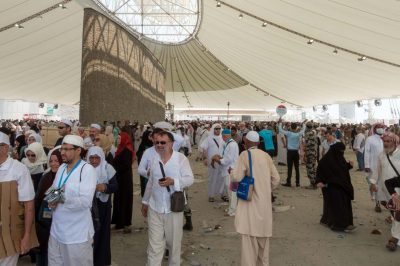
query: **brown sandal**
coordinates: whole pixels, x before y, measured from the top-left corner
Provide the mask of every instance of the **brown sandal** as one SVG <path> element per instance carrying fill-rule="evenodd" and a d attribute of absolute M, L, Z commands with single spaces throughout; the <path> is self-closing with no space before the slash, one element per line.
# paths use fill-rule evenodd
<path fill-rule="evenodd" d="M 389 239 L 387 245 L 386 243 L 386 248 L 390 251 L 396 251 L 397 247 L 397 244 L 399 240 L 395 238 L 394 239 L 393 237 Z"/>

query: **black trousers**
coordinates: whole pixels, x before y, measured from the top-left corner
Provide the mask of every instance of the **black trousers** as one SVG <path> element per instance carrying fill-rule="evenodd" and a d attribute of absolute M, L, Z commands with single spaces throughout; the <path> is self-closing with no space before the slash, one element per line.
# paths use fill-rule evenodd
<path fill-rule="evenodd" d="M 290 184 L 291 184 L 291 180 L 293 164 L 294 164 L 296 175 L 296 185 L 299 185 L 300 183 L 299 161 L 299 155 L 298 150 L 287 150 L 287 164 L 288 168 L 287 177 L 287 183 Z"/>

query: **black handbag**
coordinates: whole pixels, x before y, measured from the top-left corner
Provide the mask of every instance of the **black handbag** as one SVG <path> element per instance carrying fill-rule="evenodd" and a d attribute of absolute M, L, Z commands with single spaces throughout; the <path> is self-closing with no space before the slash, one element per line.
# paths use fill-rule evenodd
<path fill-rule="evenodd" d="M 171 194 L 171 211 L 174 212 L 182 212 L 184 211 L 185 201 L 185 197 L 184 192 L 180 191 L 175 191 L 175 192 Z M 161 162 L 159 162 L 160 167 L 163 177 L 164 180 L 165 178 L 165 172 L 163 166 Z M 170 188 L 168 187 L 166 187 L 168 191 L 169 192 L 170 192 Z"/>

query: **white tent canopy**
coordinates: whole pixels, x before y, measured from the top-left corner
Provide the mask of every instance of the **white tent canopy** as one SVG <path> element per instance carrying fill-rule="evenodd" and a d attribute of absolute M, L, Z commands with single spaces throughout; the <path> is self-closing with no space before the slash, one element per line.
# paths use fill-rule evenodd
<path fill-rule="evenodd" d="M 219 8 L 215 0 L 203 0 L 199 30 L 191 40 L 186 43 L 177 45 L 161 45 L 144 38 L 144 43 L 162 61 L 167 73 L 167 101 L 179 108 L 203 109 L 208 108 L 226 108 L 228 100 L 234 109 L 270 109 L 282 102 L 303 106 L 309 106 L 366 99 L 399 96 L 400 87 L 400 54 L 400 1 L 390 1 L 378 2 L 374 0 L 357 1 L 353 0 L 308 1 L 280 0 L 263 1 L 255 0 L 242 0 L 228 1 L 230 8 L 222 0 Z M 0 98 L 11 99 L 21 99 L 42 102 L 72 104 L 79 102 L 80 88 L 83 8 L 90 7 L 102 11 L 92 0 L 59 1 L 41 0 L 1 0 L 0 8 Z M 63 1 L 68 9 L 54 8 L 21 24 L 24 28 L 12 26 L 17 22 L 57 5 Z M 334 48 L 319 41 L 355 52 L 354 54 L 339 49 L 337 54 L 333 53 Z M 301 34 L 312 37 L 315 41 L 311 45 Z M 371 57 L 390 62 L 396 65 L 387 64 L 370 59 Z M 365 55 L 368 59 L 358 62 L 359 55 Z M 264 20 L 275 25 L 260 26 Z M 284 29 L 298 33 L 294 34 Z M 238 19 L 241 12 L 243 17 Z"/>

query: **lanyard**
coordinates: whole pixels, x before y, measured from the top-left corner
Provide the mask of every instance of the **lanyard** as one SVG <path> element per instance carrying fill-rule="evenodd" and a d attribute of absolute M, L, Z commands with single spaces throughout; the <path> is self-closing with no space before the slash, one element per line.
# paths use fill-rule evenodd
<path fill-rule="evenodd" d="M 227 143 L 224 147 L 223 151 L 222 156 L 224 156 L 225 150 L 229 144 L 233 141 L 233 139 L 229 139 Z"/>
<path fill-rule="evenodd" d="M 69 173 L 63 183 L 62 181 L 64 173 L 68 166 L 65 167 L 62 173 L 59 181 L 58 188 L 62 188 L 60 187 L 63 186 L 67 181 L 72 173 L 78 166 L 80 164 L 81 160 L 79 160 L 73 167 Z M 62 185 L 61 184 L 62 182 Z"/>

